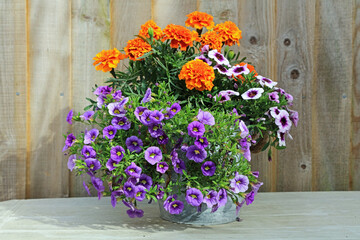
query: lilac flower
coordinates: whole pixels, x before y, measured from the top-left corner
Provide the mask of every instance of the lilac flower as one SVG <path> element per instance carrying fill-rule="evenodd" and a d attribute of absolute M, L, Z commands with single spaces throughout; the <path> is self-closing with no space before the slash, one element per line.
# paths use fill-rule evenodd
<path fill-rule="evenodd" d="M 212 126 L 215 125 L 215 120 L 211 113 L 203 111 L 200 109 L 199 108 L 198 114 L 196 118 L 198 119 L 198 121 L 204 124 Z"/>
<path fill-rule="evenodd" d="M 277 103 L 280 103 L 279 98 L 278 92 L 271 92 L 273 93 L 268 93 L 269 99 L 271 101 L 273 101 Z"/>
<path fill-rule="evenodd" d="M 123 158 L 125 151 L 123 147 L 119 146 L 114 146 L 116 147 L 112 147 L 110 151 L 111 157 L 115 162 L 119 163 Z"/>
<path fill-rule="evenodd" d="M 135 190 L 136 186 L 132 183 L 128 181 L 128 182 L 125 183 L 123 189 L 125 196 L 131 198 L 135 197 Z"/>
<path fill-rule="evenodd" d="M 243 121 L 241 121 L 243 120 L 239 121 L 239 127 L 241 132 L 240 137 L 243 138 L 247 137 L 249 135 L 249 131 L 247 127 Z"/>
<path fill-rule="evenodd" d="M 267 87 L 272 88 L 276 85 L 277 85 L 277 82 L 275 82 L 269 79 L 259 75 L 256 77 L 258 82 L 259 82 L 262 87 L 267 86 Z"/>
<path fill-rule="evenodd" d="M 144 103 L 149 102 L 151 99 L 151 90 L 149 87 L 146 91 L 146 92 L 141 102 Z"/>
<path fill-rule="evenodd" d="M 169 167 L 167 163 L 165 162 L 158 162 L 156 168 L 157 171 L 163 174 L 167 171 Z"/>
<path fill-rule="evenodd" d="M 192 160 L 198 163 L 202 162 L 207 156 L 207 152 L 203 149 L 196 147 L 198 146 L 192 145 L 187 150 L 186 157 L 190 160 Z"/>
<path fill-rule="evenodd" d="M 83 113 L 84 114 L 80 116 L 81 119 L 85 121 L 90 120 L 90 118 L 94 115 L 94 111 L 87 111 Z"/>
<path fill-rule="evenodd" d="M 176 200 L 177 199 L 177 195 L 175 194 L 168 196 L 165 201 L 164 200 L 163 206 L 166 211 L 169 211 L 169 207 L 170 203 Z"/>
<path fill-rule="evenodd" d="M 70 124 L 72 124 L 73 112 L 73 110 L 70 110 L 67 116 L 66 121 Z"/>
<path fill-rule="evenodd" d="M 83 186 L 88 194 L 90 197 L 91 195 L 89 188 L 86 183 L 87 182 L 83 181 Z"/>
<path fill-rule="evenodd" d="M 279 140 L 279 146 L 286 146 L 285 139 L 285 132 L 277 131 L 277 136 Z"/>
<path fill-rule="evenodd" d="M 183 211 L 184 207 L 184 206 L 183 202 L 179 200 L 176 200 L 172 202 L 169 205 L 169 213 L 172 214 L 179 214 Z"/>
<path fill-rule="evenodd" d="M 146 160 L 152 165 L 161 161 L 162 159 L 162 153 L 160 149 L 158 147 L 152 146 L 153 147 L 149 147 L 145 152 L 145 160 Z"/>
<path fill-rule="evenodd" d="M 71 133 L 66 137 L 65 144 L 66 146 L 71 147 L 74 143 L 76 139 L 76 137 Z"/>
<path fill-rule="evenodd" d="M 190 123 L 187 128 L 188 132 L 188 135 L 195 138 L 199 136 L 199 137 L 203 135 L 205 131 L 205 127 L 203 123 L 196 121 L 194 121 Z"/>
<path fill-rule="evenodd" d="M 110 158 L 110 160 L 109 158 L 106 164 L 106 166 L 109 170 L 110 171 L 111 171 L 115 169 L 117 167 L 113 165 L 118 164 L 118 162 L 117 162 Z"/>
<path fill-rule="evenodd" d="M 129 166 L 125 169 L 125 173 L 129 176 L 136 177 L 134 178 L 139 178 L 141 174 L 142 170 L 141 168 L 137 166 L 134 162 L 131 162 L 130 166 Z"/>
<path fill-rule="evenodd" d="M 250 73 L 250 71 L 247 67 L 247 64 L 243 66 L 239 66 L 239 65 L 231 67 L 229 70 L 232 74 L 232 75 L 237 76 L 241 74 L 245 74 L 246 75 Z"/>
<path fill-rule="evenodd" d="M 162 131 L 161 135 L 158 136 L 157 139 L 159 145 L 163 145 L 168 143 L 169 139 L 167 135 Z"/>
<path fill-rule="evenodd" d="M 251 161 L 251 153 L 250 148 L 251 144 L 252 143 L 248 142 L 247 138 L 242 138 L 244 139 L 240 139 L 239 141 L 241 148 L 241 149 L 243 152 L 243 156 L 249 161 Z"/>
<path fill-rule="evenodd" d="M 195 58 L 195 59 L 199 59 L 211 66 L 212 64 L 212 62 L 207 58 L 203 55 L 201 55 L 196 57 Z"/>
<path fill-rule="evenodd" d="M 96 157 L 96 152 L 93 148 L 93 147 L 85 145 L 84 145 L 81 151 L 82 155 L 86 158 L 92 158 Z"/>
<path fill-rule="evenodd" d="M 206 161 L 206 162 L 202 164 L 201 169 L 202 172 L 204 176 L 213 176 L 215 172 L 216 168 L 215 162 L 214 164 L 212 161 Z"/>
<path fill-rule="evenodd" d="M 101 164 L 97 159 L 91 158 L 87 158 L 86 160 L 85 158 L 85 162 L 87 166 L 91 171 L 95 171 L 101 168 Z"/>
<path fill-rule="evenodd" d="M 111 120 L 111 124 L 118 130 L 123 129 L 121 130 L 126 130 L 130 129 L 131 125 L 131 122 L 125 117 L 115 117 Z"/>
<path fill-rule="evenodd" d="M 161 122 L 164 118 L 164 116 L 160 111 L 156 110 L 154 112 L 153 110 L 149 117 L 152 123 L 155 124 L 160 124 Z"/>
<path fill-rule="evenodd" d="M 274 118 L 276 119 L 276 117 L 277 119 L 280 113 L 280 109 L 279 109 L 276 107 L 273 107 L 269 108 L 270 115 Z"/>
<path fill-rule="evenodd" d="M 299 118 L 298 113 L 297 111 L 289 110 L 289 117 L 292 123 L 297 127 L 298 122 Z"/>
<path fill-rule="evenodd" d="M 264 91 L 264 89 L 260 88 L 251 88 L 241 95 L 241 97 L 245 100 L 253 99 L 257 99 L 261 97 L 261 96 Z"/>
<path fill-rule="evenodd" d="M 220 64 L 218 64 L 213 67 L 213 68 L 217 70 L 218 70 L 218 72 L 222 74 L 230 77 L 232 74 L 232 72 L 222 65 Z"/>
<path fill-rule="evenodd" d="M 237 171 L 234 178 L 230 180 L 230 189 L 235 193 L 244 192 L 248 189 L 249 181 L 248 177 L 244 175 L 239 175 Z"/>
<path fill-rule="evenodd" d="M 111 93 L 112 89 L 112 87 L 108 86 L 99 86 L 93 93 L 98 96 L 101 95 L 106 95 Z"/>
<path fill-rule="evenodd" d="M 95 140 L 99 134 L 99 130 L 95 128 L 89 131 L 85 131 L 84 140 L 84 144 L 89 144 L 95 141 Z"/>
<path fill-rule="evenodd" d="M 140 218 L 143 217 L 144 213 L 143 210 L 139 209 L 130 209 L 126 211 L 128 212 L 127 213 L 130 218 L 134 218 L 136 217 Z"/>
<path fill-rule="evenodd" d="M 106 127 L 103 130 L 103 138 L 107 137 L 108 139 L 112 139 L 114 138 L 117 131 L 117 130 L 114 126 L 110 125 Z"/>
<path fill-rule="evenodd" d="M 174 115 L 178 113 L 181 109 L 181 107 L 179 103 L 173 103 L 175 104 L 171 104 L 173 105 L 171 106 L 169 111 L 173 113 Z"/>
<path fill-rule="evenodd" d="M 117 101 L 120 101 L 122 98 L 122 91 L 120 90 L 116 90 L 118 91 L 114 91 L 116 92 L 112 94 L 113 99 Z"/>
<path fill-rule="evenodd" d="M 151 177 L 145 174 L 141 174 L 139 179 L 139 183 L 138 184 L 143 186 L 148 190 L 150 190 L 151 186 L 152 186 L 153 182 Z"/>
<path fill-rule="evenodd" d="M 206 148 L 209 144 L 207 138 L 205 137 L 197 137 L 197 138 L 194 143 L 197 147 L 202 149 Z"/>
<path fill-rule="evenodd" d="M 163 134 L 164 132 L 163 133 L 161 125 L 155 124 L 154 125 L 150 125 L 148 128 L 149 134 L 150 132 L 151 137 L 156 138 Z"/>
<path fill-rule="evenodd" d="M 145 107 L 140 107 L 140 106 L 136 108 L 134 112 L 135 115 L 138 120 L 140 121 L 140 118 L 145 111 L 145 110 L 149 110 Z"/>
<path fill-rule="evenodd" d="M 226 190 L 222 188 L 222 189 L 219 190 L 217 197 L 218 207 L 220 207 L 225 206 L 225 205 L 227 202 L 227 194 Z"/>
<path fill-rule="evenodd" d="M 216 203 L 217 205 L 217 197 L 218 193 L 216 191 L 212 190 L 211 190 L 206 194 L 205 195 L 203 201 L 208 207 L 209 208 L 215 205 Z"/>
<path fill-rule="evenodd" d="M 195 188 L 188 188 L 186 192 L 186 199 L 187 203 L 193 206 L 200 206 L 203 201 L 203 196 L 200 190 L 199 190 Z"/>
<path fill-rule="evenodd" d="M 143 187 L 145 186 L 139 185 L 135 187 L 135 193 L 134 195 L 136 200 L 141 201 L 145 199 L 145 193 L 146 195 L 145 189 L 147 188 Z"/>
<path fill-rule="evenodd" d="M 245 197 L 246 205 L 247 205 L 251 204 L 254 200 L 255 193 L 252 191 L 251 192 L 245 195 Z"/>
<path fill-rule="evenodd" d="M 290 120 L 289 115 L 289 113 L 285 110 L 280 110 L 280 114 L 275 119 L 275 124 L 279 127 L 279 131 L 284 133 L 285 132 L 290 130 L 292 123 Z"/>
<path fill-rule="evenodd" d="M 77 158 L 76 154 L 71 155 L 68 159 L 68 161 L 67 166 L 70 171 L 72 171 L 74 168 L 76 164 L 75 163 L 76 158 Z"/>
<path fill-rule="evenodd" d="M 124 106 L 120 103 L 122 102 L 114 102 L 116 103 L 112 103 L 108 104 L 107 108 L 109 109 L 109 114 L 113 116 L 122 117 L 124 117 L 126 112 L 124 109 Z"/>
<path fill-rule="evenodd" d="M 150 126 L 152 124 L 156 124 L 150 117 L 152 113 L 153 112 L 149 110 L 145 110 L 141 116 L 140 117 L 140 121 L 143 125 L 148 126 Z"/>
<path fill-rule="evenodd" d="M 116 207 L 117 201 L 116 197 L 120 196 L 124 194 L 123 190 L 119 189 L 121 190 L 112 191 L 111 196 L 111 203 L 114 208 Z"/>
<path fill-rule="evenodd" d="M 142 140 L 135 136 L 132 136 L 126 139 L 126 145 L 130 152 L 136 151 L 134 152 L 139 153 L 143 150 L 142 149 L 143 144 Z"/>
<path fill-rule="evenodd" d="M 220 64 L 225 65 L 230 67 L 232 65 L 230 65 L 228 60 L 220 53 L 215 49 L 208 52 L 208 57 L 215 60 L 218 64 Z"/>
<path fill-rule="evenodd" d="M 156 187 L 157 187 L 157 193 L 156 197 L 158 200 L 163 198 L 165 192 L 162 190 L 164 190 L 162 186 L 158 184 Z"/>

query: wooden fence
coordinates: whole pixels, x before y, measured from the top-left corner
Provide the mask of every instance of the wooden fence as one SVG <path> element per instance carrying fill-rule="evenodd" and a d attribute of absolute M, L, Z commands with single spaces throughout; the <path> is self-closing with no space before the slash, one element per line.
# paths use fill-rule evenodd
<path fill-rule="evenodd" d="M 187 14 L 197 10 L 212 14 L 216 23 L 230 20 L 236 23 L 242 31 L 243 36 L 239 50 L 254 64 L 259 73 L 279 82 L 281 86 L 294 96 L 294 109 L 298 111 L 300 119 L 299 126 L 291 131 L 294 141 L 287 141 L 288 149 L 273 154 L 271 163 L 263 153 L 253 156 L 252 165 L 255 170 L 259 170 L 264 184 L 262 191 L 360 190 L 360 7 L 360 1 L 346 0 L 341 1 L 331 0 L 270 0 L 266 1 L 234 0 L 53 0 L 1 0 L 0 6 L 0 199 L 81 196 L 85 195 L 82 185 L 82 179 L 73 176 L 66 168 L 67 158 L 60 152 L 65 143 L 62 134 L 68 131 L 79 131 L 76 126 L 71 127 L 64 121 L 69 110 L 81 111 L 85 105 L 85 97 L 91 96 L 91 87 L 96 83 L 102 83 L 108 75 L 94 70 L 92 57 L 101 50 L 116 47 L 120 49 L 137 34 L 141 24 L 152 18 L 161 28 L 170 23 L 183 25 Z"/>

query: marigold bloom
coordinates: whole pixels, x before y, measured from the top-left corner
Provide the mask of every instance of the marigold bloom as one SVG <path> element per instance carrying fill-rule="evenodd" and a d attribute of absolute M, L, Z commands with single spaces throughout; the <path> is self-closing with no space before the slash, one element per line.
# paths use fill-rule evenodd
<path fill-rule="evenodd" d="M 151 45 L 144 41 L 144 40 L 140 38 L 136 38 L 131 40 L 130 39 L 127 43 L 127 45 L 124 49 L 129 58 L 130 59 L 134 61 L 139 60 L 143 60 L 141 59 L 136 59 L 142 56 L 151 50 Z"/>
<path fill-rule="evenodd" d="M 227 45 L 230 46 L 234 45 L 236 42 L 239 46 L 240 45 L 238 40 L 242 38 L 241 34 L 241 30 L 232 22 L 230 21 L 226 21 L 226 22 L 219 24 L 216 25 L 214 29 L 219 35 L 222 42 Z"/>
<path fill-rule="evenodd" d="M 179 44 L 180 45 L 180 49 L 184 51 L 189 46 L 193 46 L 193 41 L 197 39 L 197 35 L 198 35 L 195 31 L 192 32 L 188 29 L 182 26 L 172 24 L 168 24 L 163 31 L 165 34 L 164 40 L 170 39 L 171 41 L 170 46 L 173 48 L 178 48 Z"/>
<path fill-rule="evenodd" d="M 148 38 L 150 38 L 149 34 L 148 33 L 148 29 L 151 27 L 153 29 L 154 35 L 153 33 L 153 38 L 158 40 L 162 38 L 164 34 L 163 33 L 161 29 L 153 20 L 150 20 L 145 23 L 146 24 L 141 25 L 141 30 L 140 30 L 138 35 Z"/>
<path fill-rule="evenodd" d="M 200 39 L 201 47 L 201 48 L 205 46 L 205 45 L 209 45 L 210 50 L 211 49 L 215 49 L 219 52 L 221 52 L 222 44 L 222 42 L 218 33 L 214 31 L 209 31 L 202 35 Z"/>
<path fill-rule="evenodd" d="M 121 61 L 119 60 L 125 59 L 127 56 L 124 54 L 120 53 L 120 51 L 115 48 L 112 50 L 104 50 L 97 54 L 96 57 L 95 57 L 92 59 L 96 61 L 92 64 L 94 65 L 96 70 L 101 70 L 104 72 L 112 71 L 111 70 L 112 68 L 116 68 L 118 63 Z"/>
<path fill-rule="evenodd" d="M 214 86 L 213 81 L 215 78 L 215 76 L 213 68 L 206 63 L 201 60 L 197 59 L 195 60 L 190 61 L 183 66 L 181 71 L 179 75 L 179 79 L 181 80 L 185 80 L 186 86 L 187 88 L 191 90 L 194 88 L 199 91 L 208 90 L 210 91 L 213 87 Z"/>
<path fill-rule="evenodd" d="M 192 27 L 197 29 L 201 29 L 204 27 L 208 28 L 206 29 L 211 29 L 214 27 L 213 16 L 210 15 L 206 13 L 202 12 L 194 11 L 196 12 L 191 13 L 187 15 L 188 18 L 185 23 L 187 25 L 185 26 Z"/>

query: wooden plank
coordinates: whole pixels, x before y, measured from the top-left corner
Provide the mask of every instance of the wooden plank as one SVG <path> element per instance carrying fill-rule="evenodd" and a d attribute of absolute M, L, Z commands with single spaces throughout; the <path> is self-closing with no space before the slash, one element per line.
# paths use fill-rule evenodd
<path fill-rule="evenodd" d="M 354 3 L 354 17 L 353 22 L 354 26 L 353 39 L 353 77 L 352 100 L 351 120 L 352 122 L 351 136 L 350 167 L 349 169 L 350 173 L 350 190 L 360 190 L 360 1 L 356 0 Z"/>
<path fill-rule="evenodd" d="M 93 58 L 96 54 L 104 49 L 110 49 L 110 4 L 108 0 L 94 1 L 73 0 L 71 8 L 72 19 L 71 34 L 71 52 L 72 60 L 71 64 L 72 92 L 72 107 L 75 112 L 84 112 L 83 109 L 90 103 L 85 99 L 88 97 L 95 99 L 91 90 L 95 84 L 102 85 L 107 78 L 110 77 L 110 73 L 105 73 L 101 71 L 96 71 L 93 65 Z M 70 174 L 69 192 L 70 196 L 87 196 L 87 193 L 84 189 L 82 182 L 90 179 L 75 176 L 75 174 Z M 85 126 L 80 124 L 75 124 L 72 128 L 72 132 L 78 134 L 83 131 Z M 67 161 L 67 157 L 65 157 L 63 161 Z"/>
<path fill-rule="evenodd" d="M 277 191 L 310 191 L 312 182 L 311 156 L 312 143 L 310 134 L 304 134 L 311 133 L 311 97 L 313 93 L 312 89 L 313 59 L 313 50 L 315 19 L 315 2 L 303 0 L 299 1 L 288 1 L 281 0 L 277 2 L 276 27 L 277 25 L 276 38 L 277 42 L 276 61 L 278 86 L 294 96 L 294 105 L 290 109 L 298 111 L 300 120 L 298 127 L 292 126 L 291 133 L 294 139 L 293 141 L 288 136 L 286 141 L 287 149 L 278 152 L 277 173 Z"/>
<path fill-rule="evenodd" d="M 0 50 L 1 54 L 0 77 L 0 169 L 0 201 L 15 198 L 25 198 L 26 140 L 26 126 L 25 122 L 26 116 L 26 37 L 26 5 L 24 1 L 16 0 L 0 1 Z"/>
<path fill-rule="evenodd" d="M 213 16 L 214 18 L 215 25 L 227 21 L 231 21 L 237 24 L 241 13 L 237 10 L 239 10 L 239 1 L 235 0 L 226 0 L 222 1 L 212 0 L 199 0 L 199 4 L 198 11 L 205 12 Z"/>
<path fill-rule="evenodd" d="M 28 9 L 29 13 L 29 45 L 30 91 L 30 119 L 28 119 L 31 130 L 31 145 L 28 162 L 30 166 L 29 173 L 27 177 L 27 198 L 52 197 L 68 196 L 68 182 L 69 174 L 61 151 L 64 145 L 64 137 L 61 135 L 69 130 L 69 124 L 65 121 L 70 108 L 71 91 L 69 86 L 70 84 L 70 65 L 71 61 L 70 50 L 70 45 L 71 41 L 70 34 L 70 1 L 52 1 L 32 0 L 29 4 Z"/>
<path fill-rule="evenodd" d="M 347 190 L 349 187 L 349 170 L 351 122 L 352 50 L 352 21 L 353 1 L 316 1 L 316 9 L 314 53 L 314 63 L 316 63 L 313 78 L 312 116 L 312 168 L 313 190 Z"/>

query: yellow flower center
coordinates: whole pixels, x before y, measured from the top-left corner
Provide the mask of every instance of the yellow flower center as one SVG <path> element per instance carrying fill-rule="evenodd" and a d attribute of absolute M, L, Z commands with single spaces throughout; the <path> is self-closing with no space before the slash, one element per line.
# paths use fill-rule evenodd
<path fill-rule="evenodd" d="M 118 153 L 117 151 L 117 155 L 120 156 L 123 154 L 119 151 Z"/>
<path fill-rule="evenodd" d="M 175 108 L 170 111 L 175 112 L 176 112 L 176 109 Z"/>
<path fill-rule="evenodd" d="M 135 195 L 138 197 L 141 196 L 141 192 L 139 192 Z"/>
<path fill-rule="evenodd" d="M 133 142 L 133 145 L 136 146 L 137 146 L 137 142 Z"/>
<path fill-rule="evenodd" d="M 143 113 L 144 112 L 139 112 L 139 116 L 141 116 Z"/>
<path fill-rule="evenodd" d="M 134 172 L 134 169 L 130 169 L 129 172 L 132 172 L 130 173 Z"/>
<path fill-rule="evenodd" d="M 210 169 L 207 165 L 205 168 L 205 170 L 209 170 Z"/>
<path fill-rule="evenodd" d="M 113 131 L 109 131 L 109 134 L 112 135 L 113 135 Z"/>
<path fill-rule="evenodd" d="M 194 132 L 198 132 L 198 128 L 194 127 L 193 130 Z"/>
<path fill-rule="evenodd" d="M 146 184 L 147 183 L 146 180 L 142 180 L 141 183 Z"/>
<path fill-rule="evenodd" d="M 127 187 L 127 190 L 130 191 L 133 189 L 131 187 Z"/>
<path fill-rule="evenodd" d="M 156 155 L 157 154 L 151 153 L 150 156 L 152 158 L 154 158 Z"/>
<path fill-rule="evenodd" d="M 171 205 L 175 208 L 179 205 L 176 204 Z"/>
<path fill-rule="evenodd" d="M 159 120 L 159 117 L 157 116 L 156 115 L 155 119 Z"/>
<path fill-rule="evenodd" d="M 116 109 L 114 112 L 115 114 L 119 114 L 120 113 L 119 110 Z"/>
<path fill-rule="evenodd" d="M 124 123 L 125 122 L 121 121 L 120 120 L 119 125 L 124 125 Z"/>
<path fill-rule="evenodd" d="M 200 154 L 200 151 L 196 150 L 195 151 L 194 150 L 195 154 Z"/>
<path fill-rule="evenodd" d="M 158 130 L 158 128 L 156 125 L 154 128 L 153 126 L 153 130 L 156 130 L 154 131 Z"/>
<path fill-rule="evenodd" d="M 199 140 L 202 144 L 204 141 L 201 137 Z"/>
<path fill-rule="evenodd" d="M 194 194 L 191 194 L 190 196 L 195 199 L 198 197 Z"/>

